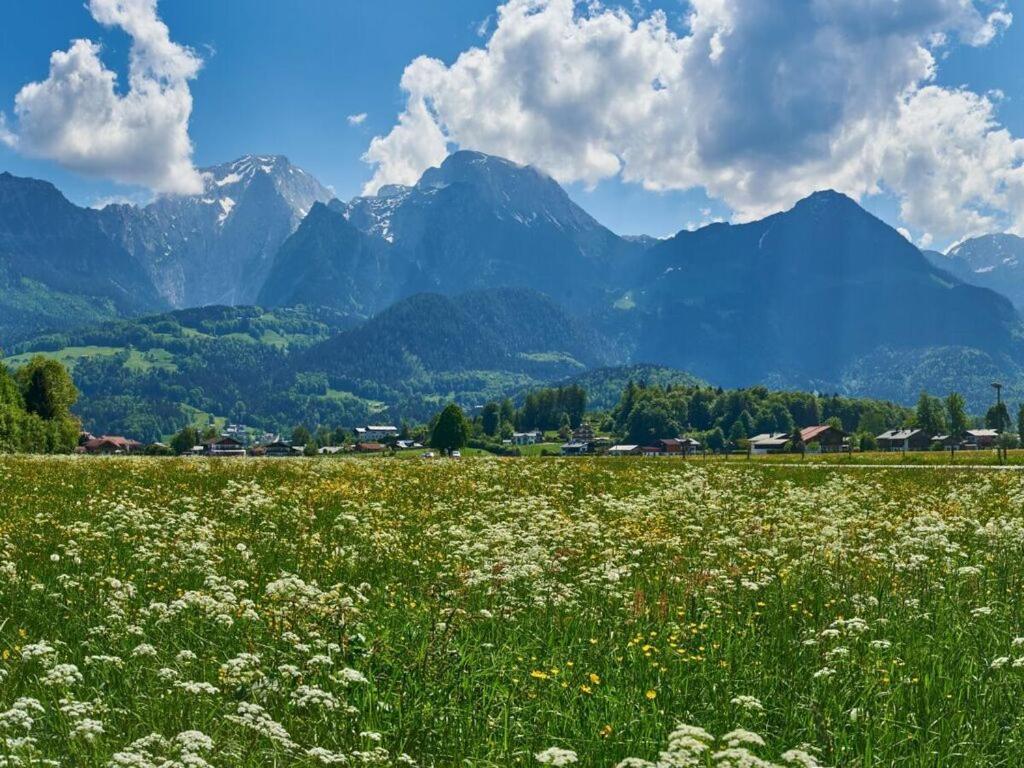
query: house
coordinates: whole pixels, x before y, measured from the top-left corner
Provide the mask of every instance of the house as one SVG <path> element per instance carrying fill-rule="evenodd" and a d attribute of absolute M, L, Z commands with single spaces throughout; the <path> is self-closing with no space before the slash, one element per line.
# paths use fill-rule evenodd
<path fill-rule="evenodd" d="M 263 447 L 263 455 L 270 457 L 285 457 L 301 455 L 301 451 L 296 451 L 294 447 L 288 442 L 281 440 L 277 440 Z"/>
<path fill-rule="evenodd" d="M 922 451 L 930 449 L 931 437 L 922 430 L 910 428 L 889 430 L 877 436 L 878 450 L 887 451 Z"/>
<path fill-rule="evenodd" d="M 695 455 L 702 450 L 702 444 L 694 438 L 688 437 L 683 437 L 679 439 L 681 447 L 681 453 L 684 455 Z"/>
<path fill-rule="evenodd" d="M 830 425 L 818 425 L 804 428 L 800 430 L 801 440 L 807 449 L 823 453 L 845 452 L 850 450 L 849 433 Z"/>
<path fill-rule="evenodd" d="M 964 447 L 979 449 L 988 449 L 996 447 L 1000 434 L 998 430 L 990 429 L 971 429 L 967 430 L 964 442 Z"/>
<path fill-rule="evenodd" d="M 400 431 L 397 427 L 390 425 L 369 425 L 362 427 L 355 428 L 356 437 L 358 442 L 376 442 L 388 439 L 395 439 L 399 437 Z"/>
<path fill-rule="evenodd" d="M 245 456 L 246 452 L 245 448 L 239 440 L 229 436 L 223 436 L 217 439 L 207 442 L 204 446 L 204 454 L 213 457 L 224 457 Z"/>
<path fill-rule="evenodd" d="M 421 443 L 410 440 L 398 440 L 395 444 L 396 448 L 402 450 L 420 449 L 424 447 Z"/>
<path fill-rule="evenodd" d="M 583 422 L 573 431 L 572 442 L 579 443 L 591 443 L 596 437 L 594 430 L 590 424 L 586 422 Z"/>
<path fill-rule="evenodd" d="M 355 445 L 354 451 L 361 453 L 380 453 L 387 450 L 387 446 L 378 442 L 360 442 Z"/>
<path fill-rule="evenodd" d="M 748 441 L 751 453 L 758 454 L 781 453 L 785 451 L 790 441 L 791 436 L 785 432 L 762 433 L 751 438 Z"/>
<path fill-rule="evenodd" d="M 99 455 L 120 455 L 141 452 L 144 447 L 140 442 L 120 436 L 103 435 L 85 440 L 80 446 L 84 453 Z"/>
<path fill-rule="evenodd" d="M 590 450 L 589 443 L 580 441 L 573 440 L 573 441 L 563 444 L 560 450 L 562 456 L 576 456 L 588 454 Z"/>
<path fill-rule="evenodd" d="M 672 456 L 681 456 L 683 452 L 683 442 L 677 438 L 665 438 L 657 440 L 646 446 L 642 446 L 640 450 L 641 454 L 645 456 L 659 456 L 663 455 Z"/>
<path fill-rule="evenodd" d="M 539 429 L 527 432 L 514 432 L 512 438 L 512 444 L 519 446 L 537 444 L 543 442 L 543 434 Z"/>
<path fill-rule="evenodd" d="M 608 456 L 635 456 L 641 454 L 641 448 L 637 445 L 632 445 L 624 444 L 622 445 L 613 445 L 608 451 Z"/>

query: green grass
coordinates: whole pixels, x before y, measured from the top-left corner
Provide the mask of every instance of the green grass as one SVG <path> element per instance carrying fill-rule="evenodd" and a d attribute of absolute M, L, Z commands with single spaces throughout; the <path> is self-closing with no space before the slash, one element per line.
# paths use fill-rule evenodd
<path fill-rule="evenodd" d="M 122 347 L 98 346 L 76 346 L 66 347 L 57 351 L 34 352 L 15 355 L 4 359 L 5 363 L 13 368 L 19 367 L 38 355 L 58 360 L 72 369 L 79 360 L 97 357 L 110 357 L 128 351 Z"/>
<path fill-rule="evenodd" d="M 1024 713 L 1024 473 L 952 470 L 847 472 L 758 461 L 466 459 L 457 461 L 188 459 L 0 458 L 0 756 L 13 765 L 38 765 L 49 759 L 76 766 L 181 764 L 227 766 L 403 765 L 403 753 L 422 766 L 534 766 L 551 746 L 574 752 L 580 766 L 613 766 L 629 756 L 655 762 L 680 722 L 708 731 L 676 732 L 673 751 L 660 765 L 784 765 L 783 752 L 805 744 L 802 765 L 971 768 L 1021 765 Z M 731 738 L 767 762 L 724 751 Z"/>

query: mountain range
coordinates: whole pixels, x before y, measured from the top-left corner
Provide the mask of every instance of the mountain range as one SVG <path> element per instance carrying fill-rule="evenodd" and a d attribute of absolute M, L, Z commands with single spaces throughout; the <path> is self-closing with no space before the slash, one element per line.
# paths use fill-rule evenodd
<path fill-rule="evenodd" d="M 991 234 L 965 240 L 952 248 L 945 254 L 927 250 L 925 254 L 933 264 L 948 271 L 966 283 L 993 289 L 1009 298 L 1019 310 L 1024 310 L 1024 238 L 1010 234 Z"/>
<path fill-rule="evenodd" d="M 1013 305 L 1024 299 L 1024 280 L 1013 282 L 1021 240 L 1005 235 L 965 242 L 947 255 L 923 252 L 845 195 L 824 190 L 783 212 L 746 224 L 716 224 L 663 239 L 617 236 L 580 208 L 553 179 L 534 168 L 475 152 L 459 151 L 410 186 L 386 186 L 376 195 L 341 202 L 313 177 L 278 156 L 250 156 L 202 171 L 206 190 L 194 197 L 159 198 L 147 206 L 114 205 L 98 210 L 76 207 L 48 183 L 0 174 L 0 339 L 15 353 L 88 347 L 115 327 L 127 339 L 125 325 L 181 324 L 169 310 L 210 305 L 260 305 L 243 311 L 264 319 L 281 311 L 325 313 L 333 320 L 302 343 L 250 338 L 268 351 L 264 380 L 282 392 L 308 391 L 419 416 L 427 405 L 455 396 L 467 401 L 608 366 L 648 363 L 677 369 L 722 386 L 770 385 L 911 401 L 922 391 L 962 390 L 975 410 L 985 407 L 992 376 L 1016 383 L 1024 366 L 1024 326 Z M 222 396 L 195 397 L 164 392 L 185 408 L 226 408 Z M 120 396 L 131 395 L 131 375 L 157 376 L 160 369 L 133 370 L 130 353 Z M 297 418 L 309 400 L 273 408 L 275 418 Z M 230 366 L 230 356 L 219 345 L 210 359 Z M 248 394 L 250 400 L 269 403 L 269 394 Z"/>

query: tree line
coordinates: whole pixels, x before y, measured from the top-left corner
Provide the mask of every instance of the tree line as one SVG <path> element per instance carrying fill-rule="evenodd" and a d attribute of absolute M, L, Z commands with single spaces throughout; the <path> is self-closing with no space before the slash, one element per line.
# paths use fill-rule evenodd
<path fill-rule="evenodd" d="M 58 361 L 37 356 L 12 374 L 0 363 L 0 452 L 53 453 L 69 453 L 77 446 L 80 429 L 79 420 L 71 414 L 71 408 L 77 400 L 78 392 L 67 369 Z"/>

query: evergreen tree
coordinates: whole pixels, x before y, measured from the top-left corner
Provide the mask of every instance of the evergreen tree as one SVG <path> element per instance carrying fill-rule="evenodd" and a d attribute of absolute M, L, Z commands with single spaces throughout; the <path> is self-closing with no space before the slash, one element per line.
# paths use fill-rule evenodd
<path fill-rule="evenodd" d="M 995 429 L 1001 433 L 1009 430 L 1011 426 L 1011 422 L 1005 402 L 1001 402 L 990 407 L 986 413 L 985 418 L 985 426 L 990 429 Z"/>
<path fill-rule="evenodd" d="M 952 392 L 947 397 L 945 403 L 947 420 L 947 424 L 949 432 L 954 438 L 958 438 L 964 434 L 968 428 L 968 418 L 966 412 L 966 405 L 964 397 L 960 394 L 956 392 Z"/>
<path fill-rule="evenodd" d="M 292 444 L 297 446 L 300 445 L 305 446 L 313 443 L 313 439 L 312 435 L 307 427 L 303 425 L 298 425 L 293 428 L 291 438 Z"/>
<path fill-rule="evenodd" d="M 484 434 L 492 437 L 497 435 L 501 422 L 501 413 L 500 406 L 495 402 L 491 402 L 485 405 L 481 413 L 481 424 Z"/>

